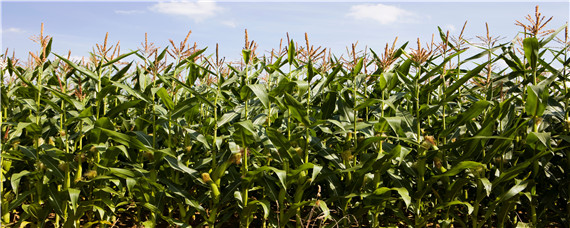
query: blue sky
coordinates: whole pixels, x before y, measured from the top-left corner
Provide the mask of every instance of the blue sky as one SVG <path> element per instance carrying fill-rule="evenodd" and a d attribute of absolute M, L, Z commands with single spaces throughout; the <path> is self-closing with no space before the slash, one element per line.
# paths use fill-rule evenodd
<path fill-rule="evenodd" d="M 292 39 L 304 45 L 304 32 L 308 33 L 311 44 L 331 48 L 334 53 L 343 54 L 346 46 L 358 41 L 357 49 L 371 48 L 380 53 L 387 42 L 391 44 L 398 35 L 398 46 L 410 40 L 410 47 L 415 47 L 415 41 L 419 37 L 423 43 L 428 42 L 439 26 L 457 36 L 467 20 L 466 36 L 476 43 L 475 35 L 485 35 L 485 22 L 489 23 L 490 35 L 505 37 L 501 42 L 509 42 L 522 29 L 514 25 L 516 19 L 526 23 L 525 16 L 534 13 L 534 7 L 538 4 L 543 15 L 555 17 L 546 27 L 555 29 L 567 23 L 570 13 L 568 1 L 546 2 L 423 2 L 388 2 L 384 1 L 352 2 L 330 1 L 297 2 L 221 1 L 156 1 L 136 2 L 100 1 L 82 2 L 60 1 L 2 1 L 1 6 L 1 49 L 3 53 L 8 47 L 10 54 L 14 49 L 19 58 L 25 57 L 29 51 L 37 51 L 39 46 L 28 38 L 39 33 L 41 23 L 46 24 L 44 33 L 54 38 L 52 51 L 65 55 L 69 49 L 74 57 L 87 56 L 96 43 L 102 43 L 106 32 L 109 32 L 109 43 L 115 43 L 120 40 L 122 53 L 139 48 L 147 31 L 149 41 L 162 48 L 167 47 L 169 38 L 178 44 L 191 29 L 190 43 L 197 42 L 198 48 L 209 47 L 208 53 L 213 53 L 217 42 L 220 46 L 220 54 L 230 59 L 239 59 L 244 43 L 244 29 L 248 28 L 249 38 L 259 44 L 258 53 L 279 47 L 279 41 L 288 33 Z"/>

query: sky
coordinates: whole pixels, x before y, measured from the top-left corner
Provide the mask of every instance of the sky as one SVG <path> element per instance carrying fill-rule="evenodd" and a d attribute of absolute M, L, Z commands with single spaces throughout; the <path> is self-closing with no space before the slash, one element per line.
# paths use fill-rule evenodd
<path fill-rule="evenodd" d="M 277 49 L 282 38 L 286 41 L 286 32 L 295 41 L 305 45 L 304 34 L 308 33 L 311 45 L 328 47 L 337 55 L 346 53 L 346 47 L 358 41 L 357 49 L 371 48 L 379 54 L 387 43 L 391 43 L 398 37 L 397 47 L 410 40 L 408 47 L 416 47 L 416 39 L 420 38 L 423 45 L 429 41 L 439 25 L 444 31 L 449 30 L 451 35 L 457 36 L 466 20 L 465 36 L 477 43 L 476 35 L 485 35 L 485 22 L 489 24 L 490 35 L 504 38 L 499 42 L 510 42 L 522 29 L 514 24 L 516 20 L 526 23 L 525 15 L 534 14 L 535 6 L 539 4 L 542 15 L 553 18 L 546 27 L 555 30 L 568 22 L 570 13 L 569 0 L 536 3 L 532 1 L 514 2 L 481 1 L 469 2 L 445 1 L 396 2 L 380 1 L 311 1 L 307 2 L 293 1 L 181 1 L 86 1 L 82 2 L 64 1 L 10 1 L 2 0 L 0 4 L 1 16 L 1 51 L 15 52 L 17 57 L 26 59 L 29 51 L 37 52 L 40 47 L 29 38 L 40 33 L 41 23 L 44 23 L 44 33 L 53 37 L 52 51 L 65 56 L 70 49 L 73 58 L 88 56 L 94 46 L 103 42 L 105 34 L 109 33 L 109 45 L 120 41 L 122 53 L 140 48 L 147 32 L 149 41 L 162 48 L 167 47 L 170 38 L 177 44 L 185 38 L 188 31 L 192 31 L 189 40 L 200 48 L 208 47 L 207 53 L 212 55 L 218 42 L 220 55 L 230 60 L 239 59 L 244 45 L 244 30 L 248 29 L 249 39 L 258 42 L 257 53 L 267 53 L 273 48 Z"/>

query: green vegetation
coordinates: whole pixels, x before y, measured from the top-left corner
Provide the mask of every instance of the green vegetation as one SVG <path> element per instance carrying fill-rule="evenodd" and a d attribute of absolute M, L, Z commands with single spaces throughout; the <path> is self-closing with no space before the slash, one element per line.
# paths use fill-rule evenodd
<path fill-rule="evenodd" d="M 118 45 L 97 45 L 89 60 L 73 61 L 66 57 L 50 53 L 52 40 L 42 33 L 37 39 L 42 48 L 27 65 L 3 54 L 4 66 L 1 71 L 1 133 L 2 141 L 1 204 L 2 224 L 11 227 L 95 227 L 129 226 L 232 227 L 317 227 L 382 226 L 501 227 L 518 225 L 570 227 L 570 158 L 570 122 L 567 24 L 555 31 L 541 30 L 545 22 L 538 9 L 531 25 L 519 23 L 524 29 L 514 41 L 500 44 L 488 32 L 480 46 L 469 42 L 461 35 L 453 36 L 440 30 L 426 50 L 417 40 L 417 48 L 406 52 L 407 44 L 388 47 L 379 55 L 372 50 L 357 51 L 356 44 L 343 58 L 332 56 L 327 50 L 310 45 L 308 38 L 302 46 L 291 40 L 268 56 L 257 55 L 255 42 L 246 39 L 241 62 L 227 64 L 216 54 L 206 55 L 206 50 L 188 45 L 188 36 L 179 44 L 161 50 L 146 42 L 140 50 L 120 55 Z M 475 55 L 465 57 L 466 49 L 477 50 Z"/>

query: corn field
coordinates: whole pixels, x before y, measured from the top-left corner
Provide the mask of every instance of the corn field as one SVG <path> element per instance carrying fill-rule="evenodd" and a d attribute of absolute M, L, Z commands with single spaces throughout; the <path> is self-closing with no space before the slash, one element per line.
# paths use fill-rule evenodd
<path fill-rule="evenodd" d="M 3 227 L 376 227 L 526 227 L 570 227 L 570 110 L 569 45 L 567 24 L 553 30 L 542 29 L 548 21 L 538 13 L 538 6 L 536 13 L 527 17 L 530 24 L 516 23 L 522 30 L 512 41 L 501 42 L 488 31 L 475 42 L 440 29 L 428 44 L 420 42 L 386 45 L 385 50 L 359 49 L 355 43 L 341 56 L 332 55 L 328 49 L 311 45 L 307 36 L 301 44 L 289 38 L 269 54 L 259 55 L 256 43 L 246 36 L 241 62 L 227 62 L 217 54 L 218 47 L 206 49 L 190 44 L 189 35 L 177 45 L 159 48 L 146 40 L 138 50 L 121 54 L 119 44 L 98 43 L 88 59 L 70 61 L 69 56 L 51 53 L 52 38 L 42 33 L 35 39 L 41 48 L 25 63 L 6 53 L 2 54 L 1 87 L 1 219 Z"/>

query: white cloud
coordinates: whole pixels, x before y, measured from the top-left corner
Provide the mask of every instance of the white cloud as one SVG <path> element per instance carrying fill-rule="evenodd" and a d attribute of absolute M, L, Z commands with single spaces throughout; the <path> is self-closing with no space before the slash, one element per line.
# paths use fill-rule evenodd
<path fill-rule="evenodd" d="M 203 21 L 205 19 L 213 17 L 225 9 L 219 6 L 215 2 L 211 1 L 197 1 L 193 2 L 187 1 L 171 1 L 169 2 L 160 2 L 148 8 L 156 12 L 165 14 L 181 16 L 185 16 L 194 20 L 197 22 Z"/>
<path fill-rule="evenodd" d="M 2 30 L 2 33 L 21 33 L 26 32 L 23 29 L 11 27 L 12 28 L 7 28 Z"/>
<path fill-rule="evenodd" d="M 222 24 L 229 27 L 234 28 L 238 27 L 237 26 L 237 22 L 233 20 L 223 20 L 225 21 L 221 21 L 221 25 Z"/>
<path fill-rule="evenodd" d="M 144 13 L 144 11 L 138 10 L 115 10 L 114 12 L 117 14 L 127 15 L 138 14 Z"/>
<path fill-rule="evenodd" d="M 445 25 L 444 29 L 449 30 L 451 32 L 452 32 L 456 31 L 456 27 L 455 26 L 451 24 L 446 24 L 448 25 Z"/>
<path fill-rule="evenodd" d="M 417 17 L 417 15 L 409 11 L 394 6 L 382 4 L 362 4 L 358 5 L 355 5 L 351 7 L 347 16 L 351 17 L 355 19 L 369 19 L 374 20 L 382 24 L 390 24 L 400 22 L 410 22 L 414 21 Z"/>

